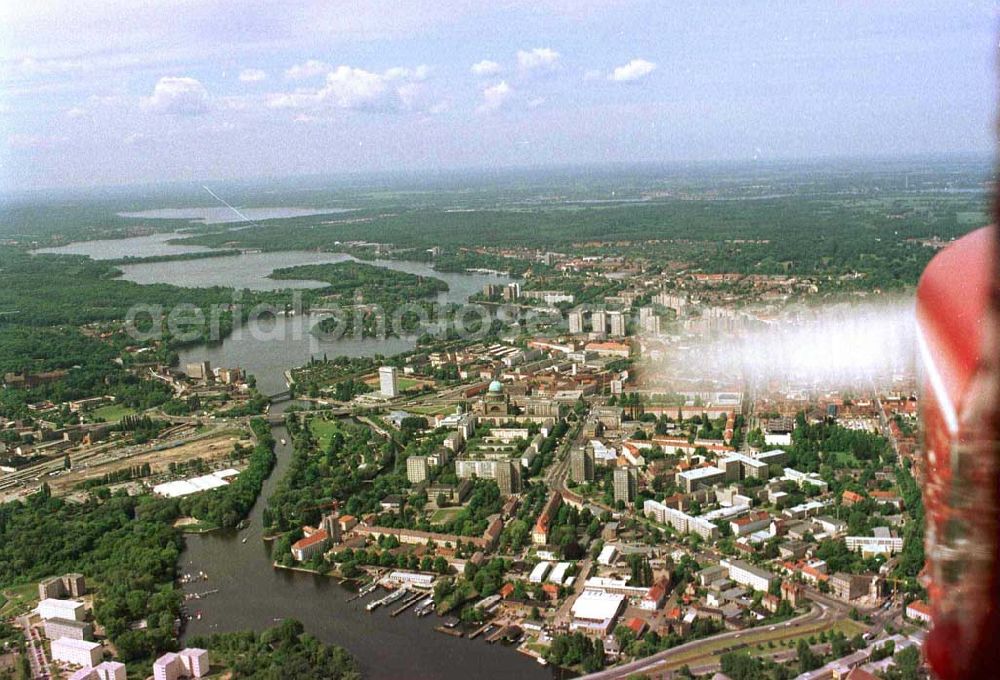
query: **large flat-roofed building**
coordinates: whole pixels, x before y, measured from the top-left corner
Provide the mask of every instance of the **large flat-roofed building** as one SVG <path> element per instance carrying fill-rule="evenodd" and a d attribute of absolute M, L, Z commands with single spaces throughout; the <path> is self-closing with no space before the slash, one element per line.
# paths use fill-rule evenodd
<path fill-rule="evenodd" d="M 64 600 L 48 598 L 40 601 L 36 609 L 37 613 L 43 620 L 54 619 L 62 619 L 76 621 L 83 621 L 86 615 L 84 603 L 76 600 Z"/>
<path fill-rule="evenodd" d="M 848 550 L 859 551 L 866 557 L 881 554 L 890 555 L 901 551 L 903 547 L 903 539 L 897 536 L 887 527 L 876 527 L 873 531 L 874 536 L 847 536 L 845 540 Z"/>
<path fill-rule="evenodd" d="M 398 381 L 398 369 L 394 366 L 381 366 L 378 371 L 381 396 L 388 398 L 394 398 L 399 396 Z"/>
<path fill-rule="evenodd" d="M 45 636 L 50 640 L 65 638 L 81 640 L 93 640 L 93 626 L 88 622 L 59 618 L 51 618 L 44 621 Z"/>
<path fill-rule="evenodd" d="M 521 488 L 521 479 L 518 461 L 483 459 L 460 459 L 455 461 L 456 475 L 461 479 L 467 479 L 473 476 L 484 479 L 492 479 L 496 481 L 502 495 L 508 496 L 519 492 Z"/>
<path fill-rule="evenodd" d="M 777 579 L 777 576 L 765 570 L 753 566 L 748 563 L 741 560 L 722 560 L 719 564 L 728 570 L 728 578 L 735 582 L 752 588 L 759 591 L 768 592 L 771 583 Z"/>
<path fill-rule="evenodd" d="M 543 561 L 536 564 L 529 576 L 529 582 L 537 584 L 542 582 L 552 566 L 551 562 Z"/>
<path fill-rule="evenodd" d="M 95 642 L 69 638 L 59 638 L 51 641 L 51 652 L 53 660 L 82 667 L 93 667 L 102 661 L 103 649 L 101 645 Z"/>
<path fill-rule="evenodd" d="M 678 509 L 669 507 L 655 500 L 649 499 L 644 502 L 643 512 L 645 516 L 663 524 L 667 524 L 677 531 L 682 534 L 690 532 L 698 535 L 707 540 L 713 540 L 719 537 L 719 529 L 711 520 L 692 516 Z"/>
<path fill-rule="evenodd" d="M 726 472 L 722 469 L 712 466 L 708 466 L 684 471 L 677 474 L 676 477 L 678 485 L 683 489 L 685 493 L 691 493 L 699 488 L 712 486 L 726 480 Z"/>
<path fill-rule="evenodd" d="M 587 634 L 603 637 L 608 635 L 614 628 L 614 624 L 624 608 L 626 599 L 624 595 L 592 589 L 586 589 L 577 598 L 571 608 L 573 619 L 570 625 L 570 630 L 583 632 Z"/>

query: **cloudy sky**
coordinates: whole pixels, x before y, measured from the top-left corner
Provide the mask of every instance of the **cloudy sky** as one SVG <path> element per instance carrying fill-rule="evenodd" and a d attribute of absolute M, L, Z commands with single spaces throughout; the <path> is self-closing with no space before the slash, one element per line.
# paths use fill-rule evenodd
<path fill-rule="evenodd" d="M 997 2 L 989 0 L 670 0 L 245 0 L 36 0 L 0 3 L 0 192 L 29 188 L 322 173 L 635 161 L 738 160 L 990 151 L 998 38 Z"/>

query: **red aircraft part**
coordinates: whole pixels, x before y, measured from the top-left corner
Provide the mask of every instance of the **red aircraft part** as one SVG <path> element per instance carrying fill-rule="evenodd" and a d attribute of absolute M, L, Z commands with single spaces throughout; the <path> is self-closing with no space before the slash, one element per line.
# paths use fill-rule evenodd
<path fill-rule="evenodd" d="M 997 447 L 1000 416 L 997 345 L 997 229 L 989 227 L 973 232 L 944 249 L 931 262 L 922 277 L 917 292 L 918 338 L 925 381 L 923 400 L 924 457 L 920 471 L 924 486 L 927 566 L 925 574 L 934 624 L 925 646 L 925 655 L 937 675 L 945 680 L 994 678 L 1000 665 L 1000 645 L 995 638 L 1000 629 L 998 574 L 998 480 L 1000 476 Z"/>

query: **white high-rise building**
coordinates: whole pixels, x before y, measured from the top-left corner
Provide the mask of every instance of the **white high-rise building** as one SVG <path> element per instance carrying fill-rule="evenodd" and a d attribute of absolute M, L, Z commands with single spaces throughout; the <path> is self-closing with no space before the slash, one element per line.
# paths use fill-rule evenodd
<path fill-rule="evenodd" d="M 604 333 L 607 329 L 607 315 L 605 311 L 601 310 L 594 310 L 591 315 L 591 319 L 592 331 L 596 333 Z"/>
<path fill-rule="evenodd" d="M 382 396 L 388 398 L 394 398 L 399 396 L 398 383 L 398 369 L 394 366 L 383 366 L 379 368 L 379 375 L 380 391 Z"/>
<path fill-rule="evenodd" d="M 583 333 L 584 320 L 582 311 L 571 311 L 568 316 L 569 333 L 574 334 L 579 334 Z"/>
<path fill-rule="evenodd" d="M 613 311 L 608 314 L 610 325 L 610 336 L 624 337 L 626 334 L 626 323 L 624 314 L 619 311 Z"/>

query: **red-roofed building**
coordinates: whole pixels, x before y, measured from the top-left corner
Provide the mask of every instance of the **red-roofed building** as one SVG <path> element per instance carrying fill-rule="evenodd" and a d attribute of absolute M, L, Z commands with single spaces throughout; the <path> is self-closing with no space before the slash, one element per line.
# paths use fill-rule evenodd
<path fill-rule="evenodd" d="M 929 605 L 925 602 L 921 600 L 916 600 L 907 605 L 905 613 L 907 617 L 913 619 L 921 621 L 925 623 L 930 623 L 931 619 L 931 610 Z"/>
<path fill-rule="evenodd" d="M 646 630 L 647 626 L 646 622 L 639 618 L 633 617 L 626 622 L 625 626 L 634 633 L 637 639 L 641 637 Z"/>
<path fill-rule="evenodd" d="M 546 583 L 542 585 L 542 589 L 546 596 L 551 600 L 557 600 L 559 596 L 559 587 L 555 584 L 550 583 Z"/>
<path fill-rule="evenodd" d="M 643 610 L 655 611 L 661 608 L 665 601 L 669 585 L 669 580 L 665 577 L 653 584 L 649 589 L 639 605 Z"/>
<path fill-rule="evenodd" d="M 866 671 L 859 667 L 853 669 L 845 676 L 845 680 L 878 680 L 878 677 Z"/>
<path fill-rule="evenodd" d="M 536 545 L 545 545 L 548 541 L 549 524 L 554 513 L 560 506 L 562 499 L 558 492 L 553 492 L 540 513 L 532 532 L 532 542 Z"/>
<path fill-rule="evenodd" d="M 300 562 L 308 560 L 313 556 L 323 552 L 329 544 L 329 536 L 326 530 L 321 529 L 310 532 L 312 533 L 291 545 L 291 552 L 295 560 Z"/>
<path fill-rule="evenodd" d="M 781 585 L 781 594 L 782 598 L 788 601 L 793 607 L 797 607 L 802 596 L 802 588 L 797 584 L 790 581 L 783 581 Z"/>
<path fill-rule="evenodd" d="M 499 592 L 500 596 L 505 599 L 509 598 L 513 593 L 515 589 L 514 585 L 508 582 L 504 584 L 501 588 Z"/>
<path fill-rule="evenodd" d="M 864 497 L 857 493 L 849 490 L 845 490 L 842 495 L 842 504 L 846 506 L 851 506 L 855 504 L 864 500 Z"/>

